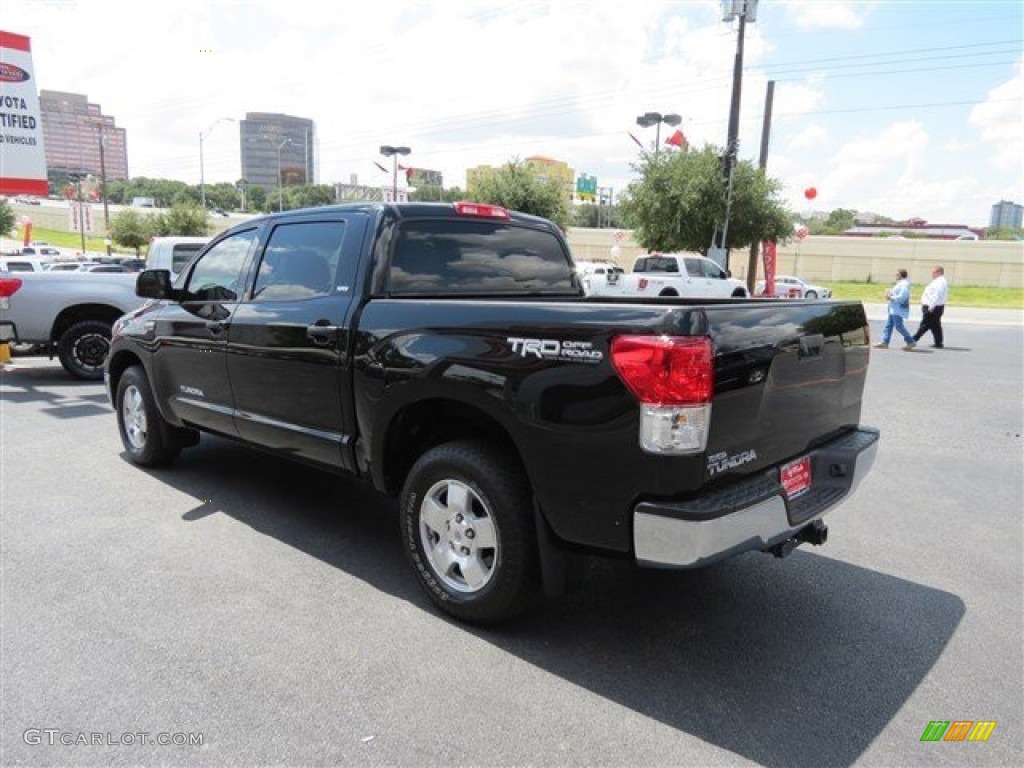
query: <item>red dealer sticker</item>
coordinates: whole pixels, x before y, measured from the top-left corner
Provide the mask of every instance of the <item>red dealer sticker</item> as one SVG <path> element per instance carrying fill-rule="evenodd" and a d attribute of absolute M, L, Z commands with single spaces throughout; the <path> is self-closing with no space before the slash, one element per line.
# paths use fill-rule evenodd
<path fill-rule="evenodd" d="M 809 490 L 811 483 L 811 464 L 809 455 L 801 458 L 782 466 L 780 470 L 780 479 L 788 499 L 793 499 Z"/>
<path fill-rule="evenodd" d="M 14 83 L 27 81 L 30 78 L 28 72 L 12 64 L 4 62 L 0 62 L 0 82 L 7 82 Z"/>

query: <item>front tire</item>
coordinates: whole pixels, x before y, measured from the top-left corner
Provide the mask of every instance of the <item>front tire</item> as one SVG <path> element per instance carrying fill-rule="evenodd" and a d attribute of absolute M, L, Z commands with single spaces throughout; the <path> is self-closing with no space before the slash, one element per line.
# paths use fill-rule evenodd
<path fill-rule="evenodd" d="M 93 381 L 102 379 L 104 362 L 110 348 L 111 328 L 110 324 L 97 320 L 85 320 L 74 324 L 61 335 L 57 348 L 59 360 L 67 372 L 78 379 Z"/>
<path fill-rule="evenodd" d="M 805 298 L 808 299 L 817 299 L 819 294 L 815 291 L 807 291 L 805 294 Z"/>
<path fill-rule="evenodd" d="M 181 452 L 181 444 L 172 438 L 172 427 L 163 418 L 157 408 L 147 376 L 141 366 L 132 366 L 124 371 L 118 385 L 115 404 L 121 440 L 130 460 L 139 466 L 154 467 L 170 464 Z"/>
<path fill-rule="evenodd" d="M 540 577 L 536 535 L 534 529 L 531 494 L 518 462 L 484 444 L 466 440 L 443 444 L 426 452 L 413 466 L 402 490 L 400 502 L 405 549 L 423 589 L 436 605 L 451 616 L 471 623 L 488 624 L 508 620 L 526 609 L 539 593 Z"/>

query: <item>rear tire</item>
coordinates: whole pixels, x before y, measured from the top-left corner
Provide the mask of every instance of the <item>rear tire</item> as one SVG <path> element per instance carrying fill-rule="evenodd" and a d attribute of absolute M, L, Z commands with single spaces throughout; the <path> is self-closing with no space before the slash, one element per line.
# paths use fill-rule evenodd
<path fill-rule="evenodd" d="M 807 291 L 805 294 L 805 298 L 808 299 L 817 299 L 818 295 L 816 291 Z"/>
<path fill-rule="evenodd" d="M 151 467 L 167 465 L 176 459 L 183 445 L 174 439 L 172 426 L 165 421 L 157 408 L 147 376 L 142 366 L 132 366 L 124 371 L 118 385 L 115 402 L 120 436 L 129 459 L 138 466 Z"/>
<path fill-rule="evenodd" d="M 100 320 L 85 320 L 74 324 L 61 335 L 57 348 L 59 360 L 67 372 L 78 379 L 93 381 L 103 379 L 103 366 L 110 347 L 111 325 Z"/>
<path fill-rule="evenodd" d="M 508 620 L 526 609 L 541 591 L 537 540 L 534 528 L 531 491 L 517 462 L 481 442 L 459 441 L 440 445 L 426 452 L 413 466 L 402 490 L 400 502 L 405 549 L 423 590 L 439 608 L 455 618 L 472 623 L 489 624 Z"/>
<path fill-rule="evenodd" d="M 659 295 L 659 297 L 678 297 L 679 295 L 677 291 L 673 289 L 664 289 Z"/>

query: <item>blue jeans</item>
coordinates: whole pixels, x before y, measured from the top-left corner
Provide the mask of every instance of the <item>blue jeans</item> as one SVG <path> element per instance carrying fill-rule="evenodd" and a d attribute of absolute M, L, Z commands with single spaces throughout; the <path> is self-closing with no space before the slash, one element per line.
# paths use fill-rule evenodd
<path fill-rule="evenodd" d="M 904 319 L 898 315 L 890 313 L 882 333 L 880 341 L 884 344 L 888 344 L 892 336 L 894 330 L 902 336 L 906 344 L 914 344 L 914 337 L 909 333 L 904 324 Z"/>

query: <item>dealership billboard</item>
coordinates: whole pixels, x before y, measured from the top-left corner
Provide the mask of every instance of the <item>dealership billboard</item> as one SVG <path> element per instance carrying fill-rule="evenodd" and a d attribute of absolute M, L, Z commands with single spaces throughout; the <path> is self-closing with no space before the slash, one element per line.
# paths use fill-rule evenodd
<path fill-rule="evenodd" d="M 0 194 L 48 196 L 47 172 L 43 141 L 43 133 L 38 95 L 32 62 L 30 39 L 25 36 L 0 30 Z"/>

